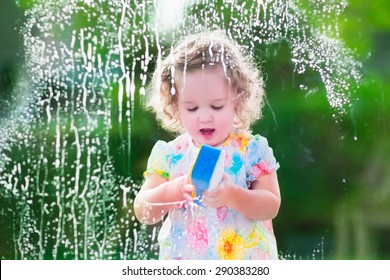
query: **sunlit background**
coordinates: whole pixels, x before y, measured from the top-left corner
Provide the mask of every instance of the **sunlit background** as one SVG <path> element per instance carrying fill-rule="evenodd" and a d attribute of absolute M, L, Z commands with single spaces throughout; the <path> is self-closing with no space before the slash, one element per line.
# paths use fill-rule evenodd
<path fill-rule="evenodd" d="M 144 109 L 145 96 L 152 72 L 176 41 L 185 35 L 208 29 L 222 29 L 242 46 L 244 51 L 254 56 L 265 77 L 267 97 L 263 118 L 252 130 L 267 137 L 281 166 L 278 173 L 282 196 L 282 206 L 274 224 L 280 257 L 284 259 L 390 259 L 390 123 L 390 9 L 387 0 L 295 0 L 254 1 L 228 0 L 94 0 L 0 0 L 0 259 L 154 259 L 158 257 L 157 236 L 160 225 L 146 227 L 137 222 L 133 213 L 133 199 L 139 188 L 151 148 L 158 139 L 170 140 L 174 137 L 160 128 L 153 115 Z"/>

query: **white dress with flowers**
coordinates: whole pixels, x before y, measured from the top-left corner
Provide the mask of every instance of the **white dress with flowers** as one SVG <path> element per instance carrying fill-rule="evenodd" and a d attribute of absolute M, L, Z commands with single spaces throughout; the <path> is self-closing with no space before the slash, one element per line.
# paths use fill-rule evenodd
<path fill-rule="evenodd" d="M 278 259 L 276 240 L 273 232 L 272 221 L 256 221 L 246 218 L 235 210 L 224 207 L 215 209 L 192 203 L 182 208 L 171 210 L 164 221 L 158 237 L 160 252 L 160 259 Z M 233 132 L 221 147 L 226 152 L 225 165 L 225 172 L 237 186 L 248 188 L 251 182 L 260 176 L 275 171 L 279 166 L 275 159 L 266 139 L 262 136 Z M 145 175 L 156 173 L 170 180 L 188 173 L 190 167 L 196 157 L 198 150 L 193 144 L 191 137 L 186 133 L 169 142 L 159 141 L 155 144 L 148 161 L 148 165 Z"/>

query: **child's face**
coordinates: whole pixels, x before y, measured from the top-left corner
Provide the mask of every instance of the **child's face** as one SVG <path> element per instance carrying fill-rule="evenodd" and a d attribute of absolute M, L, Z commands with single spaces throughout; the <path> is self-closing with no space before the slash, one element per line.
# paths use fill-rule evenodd
<path fill-rule="evenodd" d="M 193 139 L 195 145 L 206 144 L 212 146 L 219 146 L 226 140 L 233 128 L 235 113 L 235 102 L 236 92 L 229 84 L 228 80 L 221 67 L 201 69 L 187 72 L 181 75 L 175 80 L 178 96 L 178 107 L 181 121 L 185 129 Z"/>

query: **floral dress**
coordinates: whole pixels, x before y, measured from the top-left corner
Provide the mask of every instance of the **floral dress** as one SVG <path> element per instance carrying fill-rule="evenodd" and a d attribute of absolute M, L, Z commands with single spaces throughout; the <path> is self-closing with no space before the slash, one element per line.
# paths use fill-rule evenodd
<path fill-rule="evenodd" d="M 160 230 L 158 238 L 160 250 L 160 259 L 278 259 L 277 248 L 271 220 L 261 221 L 255 221 L 245 217 L 235 210 L 226 207 L 210 208 L 193 203 L 182 208 L 170 210 Z M 263 174 L 269 174 L 280 167 L 275 159 L 266 139 L 259 135 L 232 132 L 228 138 L 220 148 L 225 151 L 225 172 L 237 186 L 248 188 L 251 182 Z M 157 173 L 170 181 L 187 173 L 197 155 L 199 148 L 195 147 L 189 134 L 183 134 L 170 142 L 158 141 L 155 145 L 149 158 L 145 176 L 152 173 Z"/>

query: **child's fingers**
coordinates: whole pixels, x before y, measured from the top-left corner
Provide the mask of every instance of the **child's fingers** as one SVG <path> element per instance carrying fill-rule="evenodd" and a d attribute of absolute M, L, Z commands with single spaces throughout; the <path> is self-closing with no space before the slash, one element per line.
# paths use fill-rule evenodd
<path fill-rule="evenodd" d="M 187 193 L 186 193 L 183 195 L 185 200 L 188 202 L 194 201 L 193 200 L 193 199 L 192 195 L 191 195 Z"/>
<path fill-rule="evenodd" d="M 212 208 L 216 208 L 220 206 L 220 204 L 217 199 L 214 198 L 209 196 L 203 196 L 203 203 L 208 207 Z"/>
<path fill-rule="evenodd" d="M 195 190 L 195 186 L 190 184 L 185 184 L 183 187 L 183 192 L 184 190 L 183 194 L 184 198 L 188 201 L 192 201 L 194 197 Z"/>
<path fill-rule="evenodd" d="M 184 174 L 186 175 L 183 175 L 183 177 L 186 183 L 189 184 L 191 183 L 191 178 L 188 174 Z"/>
<path fill-rule="evenodd" d="M 208 207 L 213 208 L 217 208 L 222 206 L 226 206 L 221 195 L 222 193 L 220 188 L 218 188 L 211 191 L 207 191 L 203 192 L 203 203 Z"/>
<path fill-rule="evenodd" d="M 192 193 L 190 192 L 195 191 L 195 186 L 191 184 L 185 184 L 183 187 L 184 191 L 188 193 Z"/>

